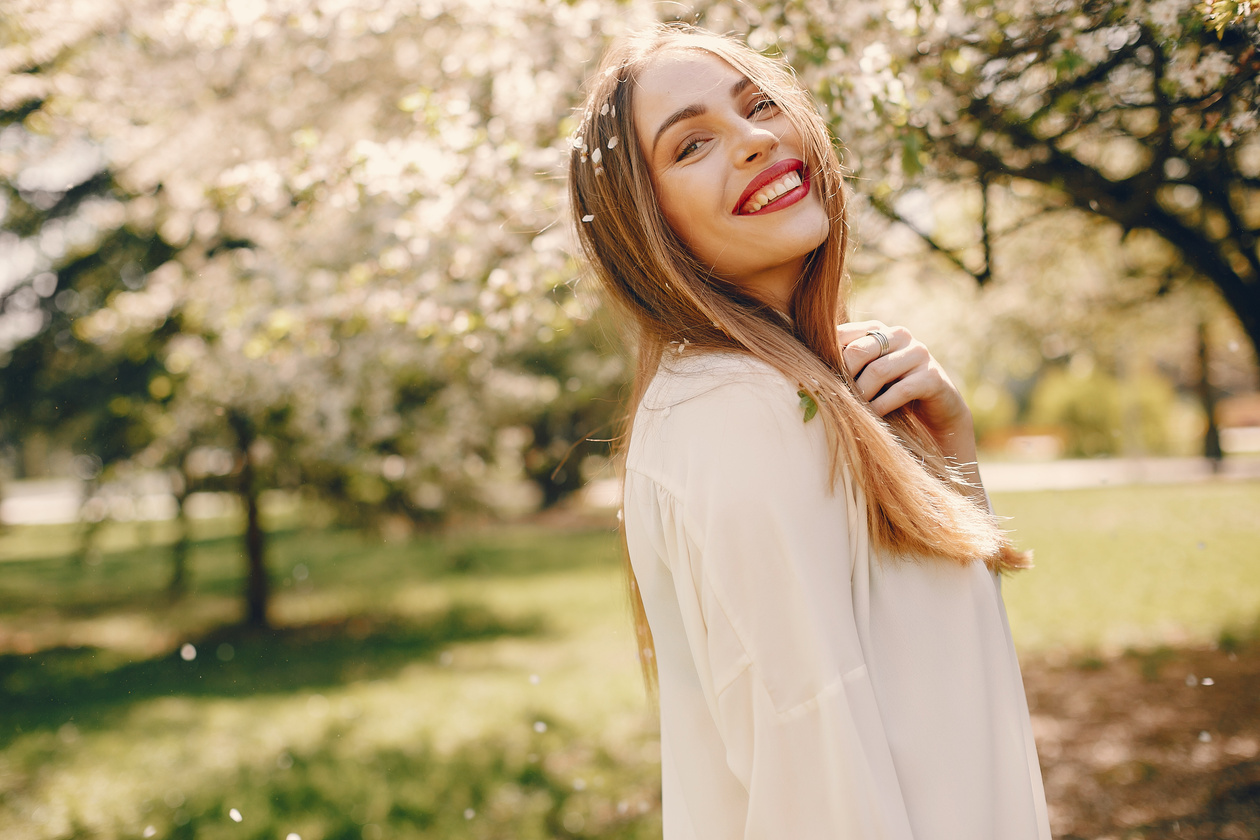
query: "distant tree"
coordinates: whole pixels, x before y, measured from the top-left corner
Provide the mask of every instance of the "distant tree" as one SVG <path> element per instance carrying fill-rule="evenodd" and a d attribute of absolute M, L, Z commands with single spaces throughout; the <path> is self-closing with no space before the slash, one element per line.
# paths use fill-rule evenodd
<path fill-rule="evenodd" d="M 83 132 L 57 132 L 49 115 L 52 90 L 49 79 L 72 58 L 84 31 L 49 32 L 33 43 L 16 19 L 4 17 L 0 26 L 9 43 L 0 106 L 0 438 L 20 452 L 32 437 L 47 437 L 85 455 L 79 462 L 107 468 L 131 457 L 154 438 L 146 416 L 172 393 L 157 352 L 165 338 L 178 330 L 167 289 L 146 289 L 148 277 L 179 253 L 156 230 L 150 217 L 125 211 L 128 202 L 157 203 L 153 195 L 136 196 L 120 183 L 98 148 Z M 102 313 L 118 327 L 105 334 L 93 328 L 94 319 Z"/>
<path fill-rule="evenodd" d="M 328 6 L 314 0 L 233 4 L 104 0 L 18 0 L 0 12 L 0 96 L 9 126 L 0 137 L 0 174 L 10 186 L 0 212 L 13 237 L 0 241 L 3 256 L 33 254 L 2 279 L 0 371 L 6 438 L 38 422 L 81 447 L 149 467 L 180 468 L 198 448 L 217 447 L 235 453 L 235 485 L 247 512 L 248 618 L 265 622 L 265 531 L 258 517 L 258 493 L 269 487 L 301 488 L 321 495 L 356 522 L 398 513 L 423 524 L 482 501 L 501 422 L 536 428 L 535 445 L 549 448 L 603 424 L 597 395 L 617 391 L 616 375 L 568 387 L 581 370 L 542 345 L 582 349 L 571 338 L 592 311 L 575 293 L 564 228 L 562 164 L 585 63 L 600 49 L 590 34 L 632 24 L 601 21 L 606 8 L 543 1 L 491 10 L 460 2 Z M 43 248 L 56 245 L 54 213 L 82 204 L 77 273 Z M 73 178 L 39 164 L 64 146 Z M 528 398 L 510 406 L 498 392 L 508 376 Z M 543 493 L 554 500 L 577 486 L 570 480 Z"/>
<path fill-rule="evenodd" d="M 1254 18 L 1209 21 L 1200 8 L 1173 0 L 1149 4 L 1101 2 L 1020 17 L 998 5 L 969 32 L 940 37 L 927 52 L 936 58 L 913 54 L 906 66 L 917 74 L 920 90 L 932 90 L 931 109 L 912 109 L 902 146 L 904 166 L 974 175 L 983 188 L 1022 179 L 1049 187 L 1042 197 L 1050 207 L 1066 203 L 1117 223 L 1124 231 L 1151 230 L 1173 246 L 1189 268 L 1219 289 L 1260 351 L 1260 183 L 1260 35 Z M 982 243 L 988 244 L 996 232 L 987 217 L 982 217 Z M 979 280 L 987 277 L 991 268 L 986 254 L 974 267 Z"/>

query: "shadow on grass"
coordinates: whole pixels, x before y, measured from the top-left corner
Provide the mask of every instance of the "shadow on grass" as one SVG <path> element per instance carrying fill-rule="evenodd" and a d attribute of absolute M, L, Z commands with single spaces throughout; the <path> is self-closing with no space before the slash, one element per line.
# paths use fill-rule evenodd
<path fill-rule="evenodd" d="M 1260 648 L 1254 638 L 1223 634 L 1217 647 L 1165 646 L 1116 654 L 1101 653 L 1073 662 L 1023 657 L 1022 670 L 1042 763 L 1055 836 L 1068 840 L 1102 837 L 1144 838 L 1150 840 L 1219 840 L 1260 837 Z"/>
<path fill-rule="evenodd" d="M 36 607 L 52 609 L 67 617 L 92 617 L 123 609 L 130 611 L 160 609 L 178 601 L 167 589 L 173 571 L 171 546 L 158 544 L 101 552 L 87 563 L 76 552 L 46 557 L 7 558 L 2 565 L 4 573 L 0 586 L 0 616 L 22 613 Z M 239 535 L 222 535 L 195 539 L 189 545 L 187 590 L 182 597 L 239 596 L 246 564 Z M 268 532 L 271 573 L 277 584 L 283 581 L 283 574 L 277 574 L 291 554 L 303 555 L 307 546 L 323 548 L 339 539 L 336 532 L 321 532 L 313 537 L 300 530 Z"/>
<path fill-rule="evenodd" d="M 277 593 L 299 584 L 305 591 L 350 591 L 367 595 L 395 592 L 400 582 L 436 581 L 464 577 L 523 577 L 597 568 L 616 569 L 620 561 L 620 544 L 614 532 L 603 530 L 554 532 L 532 526 L 474 533 L 422 535 L 387 543 L 349 528 L 268 532 L 268 567 Z M 74 555 L 4 559 L 0 579 L 0 619 L 21 617 L 33 609 L 46 609 L 68 618 L 94 617 L 117 611 L 161 611 L 172 607 L 167 588 L 172 572 L 170 546 L 146 545 L 101 554 L 95 562 L 87 564 Z M 244 582 L 245 563 L 239 535 L 198 538 L 189 546 L 187 599 L 211 597 L 239 598 Z"/>
<path fill-rule="evenodd" d="M 659 765 L 635 756 L 618 760 L 583 734 L 553 719 L 543 732 L 532 731 L 529 719 L 520 721 L 522 731 L 531 731 L 529 738 L 486 737 L 445 755 L 424 744 L 412 749 L 357 750 L 335 730 L 311 751 L 280 752 L 273 763 L 240 769 L 216 785 L 188 792 L 156 791 L 134 833 L 174 840 L 226 837 L 279 838 L 295 834 L 332 840 L 361 840 L 365 838 L 443 838 L 498 837 L 531 840 L 593 837 L 628 840 L 660 836 Z"/>
<path fill-rule="evenodd" d="M 260 632 L 239 628 L 221 628 L 191 642 L 196 654 L 186 661 L 180 651 L 138 662 L 112 651 L 92 647 L 47 649 L 34 654 L 0 654 L 0 747 L 25 731 L 57 728 L 71 719 L 79 729 L 108 727 L 111 718 L 130 705 L 157 697 L 233 697 L 291 693 L 297 690 L 389 676 L 412 662 L 432 658 L 442 647 L 454 643 L 536 634 L 544 630 L 541 618 L 505 619 L 481 606 L 457 605 L 420 619 L 403 621 L 362 616 Z"/>

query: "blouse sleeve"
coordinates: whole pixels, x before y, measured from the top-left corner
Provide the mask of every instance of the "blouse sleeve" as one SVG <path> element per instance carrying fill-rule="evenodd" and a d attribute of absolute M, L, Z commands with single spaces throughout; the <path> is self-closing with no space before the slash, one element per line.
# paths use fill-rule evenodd
<path fill-rule="evenodd" d="M 822 420 L 805 421 L 794 389 L 781 380 L 728 383 L 672 408 L 667 427 L 650 430 L 664 442 L 656 473 L 663 490 L 674 499 L 663 553 L 670 558 L 678 598 L 698 605 L 701 621 L 687 628 L 689 645 L 711 685 L 705 687 L 731 770 L 749 795 L 745 838 L 846 838 L 911 840 L 909 822 L 857 632 L 851 590 L 852 555 L 849 510 L 844 484 L 831 488 Z"/>

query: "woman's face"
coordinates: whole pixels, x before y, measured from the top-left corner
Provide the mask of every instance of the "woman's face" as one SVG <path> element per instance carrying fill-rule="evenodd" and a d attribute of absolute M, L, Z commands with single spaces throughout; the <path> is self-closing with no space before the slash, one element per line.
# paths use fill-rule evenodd
<path fill-rule="evenodd" d="M 669 225 L 701 261 L 712 267 L 715 274 L 733 282 L 767 302 L 785 309 L 808 255 L 827 238 L 829 227 L 822 200 L 805 167 L 801 139 L 777 105 L 737 70 L 713 54 L 703 50 L 674 48 L 663 51 L 641 72 L 634 97 L 634 120 L 639 145 L 649 166 L 658 201 Z"/>

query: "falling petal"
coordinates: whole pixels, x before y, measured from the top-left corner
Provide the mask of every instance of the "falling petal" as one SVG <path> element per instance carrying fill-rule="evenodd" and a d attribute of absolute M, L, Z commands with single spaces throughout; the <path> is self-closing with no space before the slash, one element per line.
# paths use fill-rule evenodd
<path fill-rule="evenodd" d="M 535 732 L 539 733 L 543 733 L 547 731 L 547 724 L 542 721 L 536 721 L 533 726 Z"/>
<path fill-rule="evenodd" d="M 286 836 L 285 840 L 301 840 L 300 835 L 294 832 L 289 832 Z"/>
<path fill-rule="evenodd" d="M 531 674 L 529 678 L 530 683 L 534 685 L 538 685 L 540 681 L 540 676 L 537 674 Z"/>
<path fill-rule="evenodd" d="M 238 809 L 232 808 L 229 812 L 230 818 L 235 822 L 242 822 L 243 818 L 241 814 Z"/>
<path fill-rule="evenodd" d="M 615 118 L 616 114 L 616 109 L 614 104 L 611 108 L 610 115 Z"/>
<path fill-rule="evenodd" d="M 156 835 L 157 831 L 153 824 L 145 827 L 143 831 L 143 838 L 150 838 Z"/>
<path fill-rule="evenodd" d="M 189 643 L 185 643 L 180 650 L 180 656 L 185 661 L 192 661 L 196 656 L 196 650 L 195 646 Z"/>
<path fill-rule="evenodd" d="M 607 147 L 610 151 L 615 148 L 618 142 L 618 137 L 614 136 L 609 139 L 607 143 Z"/>
<path fill-rule="evenodd" d="M 1210 686 L 1214 685 L 1214 678 L 1206 677 L 1201 680 L 1201 684 L 1204 686 Z"/>
<path fill-rule="evenodd" d="M 1205 743 L 1211 742 L 1212 738 L 1211 734 L 1207 731 L 1201 731 L 1199 735 L 1199 741 Z"/>
<path fill-rule="evenodd" d="M 581 221 L 584 223 L 588 223 L 594 220 L 594 215 L 589 214 L 582 217 Z"/>
<path fill-rule="evenodd" d="M 465 820 L 472 820 L 476 814 L 475 810 L 471 808 L 467 808 L 463 813 Z"/>
<path fill-rule="evenodd" d="M 593 163 L 598 164 L 602 161 L 602 153 L 601 149 L 597 148 L 590 153 L 590 157 Z"/>
<path fill-rule="evenodd" d="M 600 113 L 602 115 L 608 115 L 610 106 L 606 101 L 601 108 Z"/>

